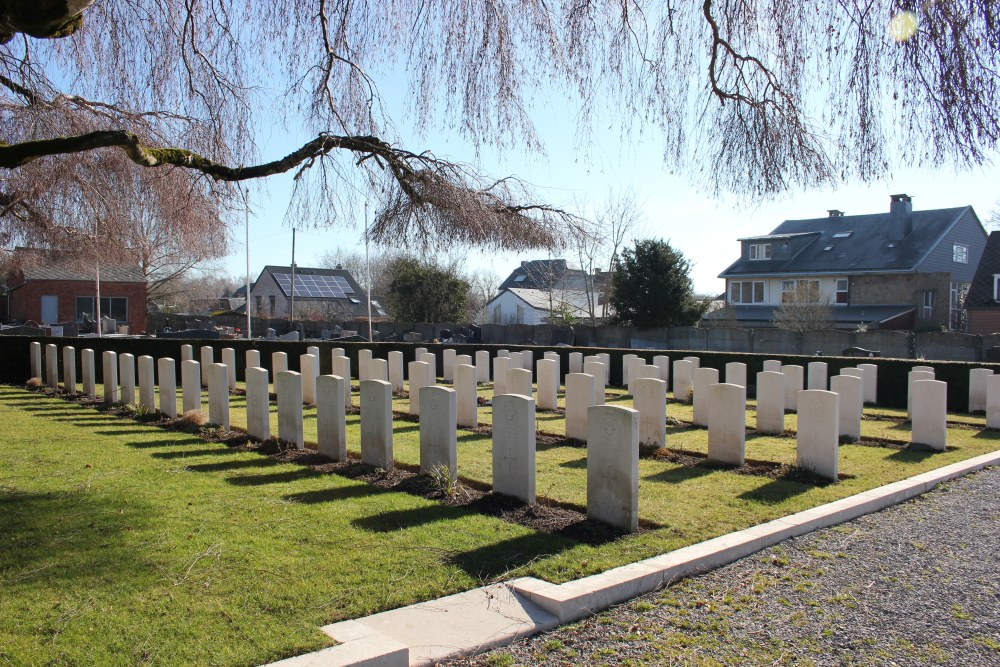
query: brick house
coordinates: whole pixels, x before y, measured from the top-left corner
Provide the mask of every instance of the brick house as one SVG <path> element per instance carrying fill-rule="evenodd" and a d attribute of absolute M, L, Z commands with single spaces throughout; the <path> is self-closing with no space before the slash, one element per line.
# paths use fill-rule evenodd
<path fill-rule="evenodd" d="M 35 321 L 41 324 L 50 324 L 70 322 L 83 322 L 85 316 L 94 321 L 96 313 L 95 297 L 97 292 L 94 272 L 73 263 L 58 261 L 42 261 L 35 266 L 24 266 L 11 270 L 7 277 L 9 318 L 16 321 Z M 146 329 L 147 299 L 147 285 L 145 277 L 139 267 L 101 266 L 100 271 L 101 316 L 107 316 L 129 326 L 129 334 L 144 333 Z"/>
<path fill-rule="evenodd" d="M 993 231 L 989 235 L 985 249 L 980 260 L 965 301 L 965 306 L 968 319 L 968 334 L 987 334 L 1000 332 L 1000 231 Z"/>
<path fill-rule="evenodd" d="M 824 309 L 825 328 L 855 329 L 860 326 L 898 330 L 942 326 L 954 331 L 965 329 L 964 301 L 986 244 L 986 233 L 972 206 L 914 212 L 909 195 L 891 195 L 889 212 L 848 216 L 834 209 L 825 218 L 787 220 L 768 234 L 741 238 L 741 257 L 718 276 L 726 280 L 726 307 L 707 316 L 706 323 L 735 322 L 739 327 L 774 327 L 775 315 L 791 311 L 783 306 L 817 305 Z"/>

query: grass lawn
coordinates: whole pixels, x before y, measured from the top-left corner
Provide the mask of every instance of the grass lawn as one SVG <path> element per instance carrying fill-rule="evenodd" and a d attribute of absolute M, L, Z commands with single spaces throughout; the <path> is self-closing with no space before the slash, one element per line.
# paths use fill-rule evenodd
<path fill-rule="evenodd" d="M 471 588 L 486 580 L 529 574 L 556 581 L 575 578 L 683 546 L 1000 448 L 1000 432 L 984 430 L 980 418 L 954 414 L 947 452 L 934 454 L 883 446 L 843 445 L 839 484 L 818 485 L 660 459 L 640 460 L 640 511 L 645 531 L 602 544 L 588 544 L 564 535 L 544 533 L 475 512 L 278 459 L 121 418 L 20 388 L 0 387 L 0 664 L 157 664 L 252 665 L 312 650 L 330 643 L 318 626 Z M 538 448 L 538 494 L 546 500 L 580 508 L 585 504 L 586 449 L 548 444 Z M 467 481 L 488 484 L 491 478 L 490 439 L 470 431 L 459 431 L 459 475 Z M 748 433 L 747 458 L 777 464 L 795 462 L 794 437 L 760 437 Z M 878 410 L 880 419 L 863 422 L 865 436 L 905 442 L 910 434 L 898 411 Z M 395 458 L 405 465 L 419 461 L 418 424 L 396 421 Z M 708 432 L 682 424 L 669 427 L 668 447 L 692 453 L 705 452 Z M 559 413 L 539 413 L 539 431 L 564 433 Z M 348 415 L 349 452 L 360 453 L 358 416 Z M 232 396 L 232 424 L 245 424 L 245 400 Z M 668 416 L 690 421 L 690 407 L 671 403 Z M 315 409 L 306 409 L 306 440 L 315 440 Z M 489 423 L 490 408 L 480 408 L 480 421 Z M 608 401 L 630 404 L 618 391 Z"/>

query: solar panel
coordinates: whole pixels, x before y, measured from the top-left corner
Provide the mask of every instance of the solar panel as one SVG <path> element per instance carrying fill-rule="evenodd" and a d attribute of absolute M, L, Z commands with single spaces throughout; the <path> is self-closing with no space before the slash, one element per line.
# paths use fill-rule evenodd
<path fill-rule="evenodd" d="M 294 296 L 299 297 L 330 298 L 342 299 L 356 293 L 344 276 L 310 275 L 296 275 L 295 277 L 295 285 Z M 274 273 L 274 277 L 283 291 L 287 294 L 291 293 L 292 276 L 287 273 Z"/>

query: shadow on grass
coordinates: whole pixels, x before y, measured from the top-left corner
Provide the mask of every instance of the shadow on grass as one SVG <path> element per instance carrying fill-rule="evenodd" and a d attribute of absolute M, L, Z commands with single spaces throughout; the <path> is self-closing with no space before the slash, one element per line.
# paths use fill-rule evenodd
<path fill-rule="evenodd" d="M 126 443 L 128 446 L 139 449 L 148 449 L 166 447 L 189 446 L 205 443 L 203 439 L 198 438 L 192 434 L 178 433 L 176 437 L 153 440 L 147 440 Z"/>
<path fill-rule="evenodd" d="M 920 444 L 911 443 L 905 448 L 895 452 L 886 458 L 895 462 L 906 463 L 917 463 L 922 462 L 942 452 Z M 952 451 L 958 448 L 949 445 L 945 451 Z"/>
<path fill-rule="evenodd" d="M 317 472 L 307 468 L 300 468 L 294 470 L 277 473 L 254 475 L 246 475 L 227 477 L 226 481 L 231 484 L 238 486 L 260 486 L 272 484 L 278 484 L 294 482 L 299 480 L 323 475 L 323 473 Z M 263 463 L 268 459 L 262 459 Z"/>
<path fill-rule="evenodd" d="M 570 469 L 587 469 L 587 457 L 580 457 L 580 458 L 568 461 L 565 461 L 559 464 L 558 463 L 559 467 Z"/>
<path fill-rule="evenodd" d="M 207 456 L 226 456 L 244 454 L 244 452 L 220 446 L 209 448 L 151 453 L 151 457 L 159 459 L 180 459 Z"/>
<path fill-rule="evenodd" d="M 462 552 L 449 556 L 448 562 L 460 568 L 470 575 L 481 581 L 490 581 L 537 560 L 560 553 L 576 546 L 577 542 L 567 538 L 550 534 L 532 533 L 513 538 L 472 550 Z"/>
<path fill-rule="evenodd" d="M 973 438 L 981 439 L 994 440 L 1000 440 L 1000 430 L 985 427 L 973 436 Z"/>
<path fill-rule="evenodd" d="M 700 465 L 689 466 L 681 465 L 646 476 L 642 479 L 650 481 L 677 484 L 708 475 L 725 468 L 720 466 Z"/>
<path fill-rule="evenodd" d="M 215 472 L 246 469 L 249 468 L 267 468 L 275 465 L 275 462 L 261 457 L 244 458 L 233 460 L 218 462 L 186 465 L 186 469 L 195 472 Z"/>
<path fill-rule="evenodd" d="M 384 494 L 392 492 L 367 484 L 355 484 L 348 486 L 290 494 L 284 496 L 285 500 L 307 504 L 315 504 L 329 502 L 335 502 L 355 498 L 361 498 Z"/>
<path fill-rule="evenodd" d="M 810 491 L 814 486 L 808 484 L 785 480 L 772 480 L 755 489 L 743 493 L 737 496 L 741 499 L 768 505 L 778 504 L 796 496 Z"/>
<path fill-rule="evenodd" d="M 350 522 L 355 526 L 365 530 L 377 532 L 393 532 L 399 530 L 421 526 L 442 521 L 458 520 L 470 514 L 469 510 L 460 507 L 436 504 L 428 506 L 380 513 L 376 515 L 355 519 Z"/>

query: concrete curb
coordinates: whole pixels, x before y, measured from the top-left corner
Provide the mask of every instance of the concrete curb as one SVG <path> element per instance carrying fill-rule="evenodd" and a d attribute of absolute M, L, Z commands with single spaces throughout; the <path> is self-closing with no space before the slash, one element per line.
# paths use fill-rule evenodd
<path fill-rule="evenodd" d="M 333 647 L 271 664 L 283 667 L 400 667 L 432 664 L 445 658 L 482 652 L 587 616 L 672 583 L 684 577 L 699 574 L 734 561 L 795 536 L 839 524 L 921 495 L 941 483 L 1000 463 L 1000 450 L 950 465 L 833 502 L 654 557 L 570 582 L 554 584 L 529 576 L 358 619 L 326 626 L 322 629 L 340 643 Z"/>

